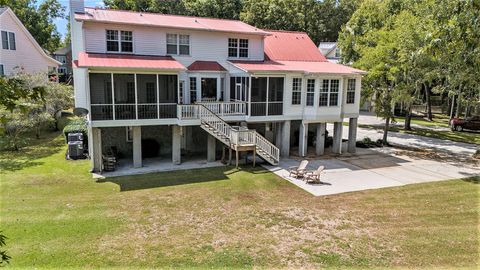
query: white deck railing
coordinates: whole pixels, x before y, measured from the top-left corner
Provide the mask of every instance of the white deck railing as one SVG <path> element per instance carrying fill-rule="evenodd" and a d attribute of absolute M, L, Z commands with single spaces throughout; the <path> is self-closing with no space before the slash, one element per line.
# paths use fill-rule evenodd
<path fill-rule="evenodd" d="M 219 116 L 237 116 L 246 115 L 246 104 L 243 102 L 208 102 L 204 103 L 192 104 L 182 105 L 178 105 L 178 112 L 177 114 L 179 119 L 183 120 L 184 119 L 199 119 L 198 112 L 200 105 L 204 106 L 206 108 L 215 114 Z"/>

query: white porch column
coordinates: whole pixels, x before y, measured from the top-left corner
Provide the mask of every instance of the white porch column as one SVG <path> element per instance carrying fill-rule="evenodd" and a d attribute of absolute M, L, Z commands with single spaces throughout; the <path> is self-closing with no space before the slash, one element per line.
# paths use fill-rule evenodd
<path fill-rule="evenodd" d="M 90 145 L 92 153 L 92 172 L 100 172 L 103 170 L 102 149 L 102 141 L 101 130 L 102 129 L 93 127 L 91 130 L 92 135 L 91 136 L 92 143 Z"/>
<path fill-rule="evenodd" d="M 332 148 L 332 153 L 339 154 L 341 154 L 342 150 L 342 135 L 343 127 L 342 122 L 335 122 L 334 125 L 333 143 Z"/>
<path fill-rule="evenodd" d="M 210 134 L 208 134 L 207 145 L 207 162 L 213 162 L 215 161 L 216 151 L 216 138 L 214 137 Z"/>
<path fill-rule="evenodd" d="M 290 147 L 290 132 L 291 122 L 289 119 L 282 124 L 282 137 L 281 148 L 280 153 L 281 151 L 281 156 L 285 157 L 289 157 Z"/>
<path fill-rule="evenodd" d="M 316 136 L 316 155 L 319 156 L 324 154 L 325 146 L 325 139 L 326 127 L 326 123 L 319 123 L 318 125 L 317 123 Z"/>
<path fill-rule="evenodd" d="M 181 162 L 181 127 L 177 125 L 173 125 L 172 128 L 172 162 L 178 166 Z"/>
<path fill-rule="evenodd" d="M 308 123 L 303 123 L 303 121 L 300 125 L 299 134 L 299 156 L 304 157 L 307 155 L 308 139 Z"/>
<path fill-rule="evenodd" d="M 349 118 L 349 126 L 348 145 L 348 152 L 351 153 L 355 153 L 356 151 L 356 144 L 357 130 L 357 126 L 358 118 Z"/>
<path fill-rule="evenodd" d="M 142 145 L 141 141 L 142 137 L 141 132 L 141 126 L 134 126 L 132 127 L 133 139 L 133 166 L 134 168 L 138 168 L 142 167 Z"/>

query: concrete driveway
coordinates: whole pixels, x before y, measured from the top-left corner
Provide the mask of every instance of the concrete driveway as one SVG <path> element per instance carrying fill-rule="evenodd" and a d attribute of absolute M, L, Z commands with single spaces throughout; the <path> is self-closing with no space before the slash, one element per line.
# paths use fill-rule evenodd
<path fill-rule="evenodd" d="M 355 156 L 329 159 L 320 159 L 310 160 L 308 169 L 314 170 L 321 165 L 325 166 L 325 171 L 322 175 L 321 180 L 325 184 L 307 184 L 302 180 L 289 177 L 288 168 L 299 164 L 299 160 L 289 159 L 283 159 L 278 166 L 264 166 L 279 176 L 299 187 L 316 196 L 329 195 L 355 191 L 400 186 L 411 184 L 461 178 L 480 175 L 480 168 L 476 167 L 468 168 L 464 166 L 457 166 L 449 163 L 423 159 L 413 158 L 406 156 L 384 154 L 374 150 L 366 149 L 360 149 L 359 153 Z"/>

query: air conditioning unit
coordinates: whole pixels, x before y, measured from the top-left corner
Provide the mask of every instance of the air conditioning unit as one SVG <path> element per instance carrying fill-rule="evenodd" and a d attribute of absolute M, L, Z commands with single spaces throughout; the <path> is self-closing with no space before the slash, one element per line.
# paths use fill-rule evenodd
<path fill-rule="evenodd" d="M 85 157 L 84 153 L 83 142 L 81 141 L 70 141 L 72 142 L 68 142 L 68 152 L 69 158 L 74 160 L 79 159 L 84 159 Z"/>
<path fill-rule="evenodd" d="M 68 136 L 68 142 L 81 141 L 83 141 L 83 133 L 69 133 Z"/>

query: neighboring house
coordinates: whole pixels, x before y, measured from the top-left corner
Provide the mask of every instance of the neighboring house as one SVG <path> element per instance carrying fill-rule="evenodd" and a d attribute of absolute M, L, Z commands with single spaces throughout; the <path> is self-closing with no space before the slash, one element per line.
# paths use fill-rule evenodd
<path fill-rule="evenodd" d="M 328 62 L 306 33 L 262 30 L 239 21 L 90 8 L 85 8 L 82 1 L 71 1 L 71 9 L 73 71 L 76 106 L 89 109 L 89 149 L 95 171 L 102 171 L 102 153 L 113 152 L 135 167 L 140 167 L 148 156 L 161 156 L 165 162 L 177 164 L 200 157 L 213 162 L 225 146 L 231 150 L 255 150 L 258 155 L 271 164 L 278 164 L 280 156 L 288 157 L 294 148 L 298 148 L 298 155 L 306 157 L 308 145 L 316 145 L 315 151 L 318 156 L 324 154 L 326 123 L 334 123 L 332 153 L 341 153 L 343 121 L 347 117 L 350 124 L 348 151 L 355 152 L 357 118 L 359 114 L 359 105 L 362 71 L 349 67 Z"/>
<path fill-rule="evenodd" d="M 337 47 L 337 42 L 320 42 L 319 46 L 318 47 L 321 53 L 326 57 L 328 61 L 335 63 L 339 63 L 341 59 L 341 53 L 340 48 Z"/>
<path fill-rule="evenodd" d="M 9 7 L 0 7 L 0 28 L 1 34 L 0 63 L 0 75 L 4 75 L 8 76 L 20 71 L 28 73 L 46 72 L 54 72 L 60 63 L 49 56 L 39 45 Z"/>
<path fill-rule="evenodd" d="M 59 49 L 52 54 L 52 57 L 61 63 L 57 70 L 58 72 L 59 78 L 59 82 L 68 83 L 72 84 L 73 83 L 72 76 L 72 59 L 71 44 L 67 44 L 66 46 Z"/>

